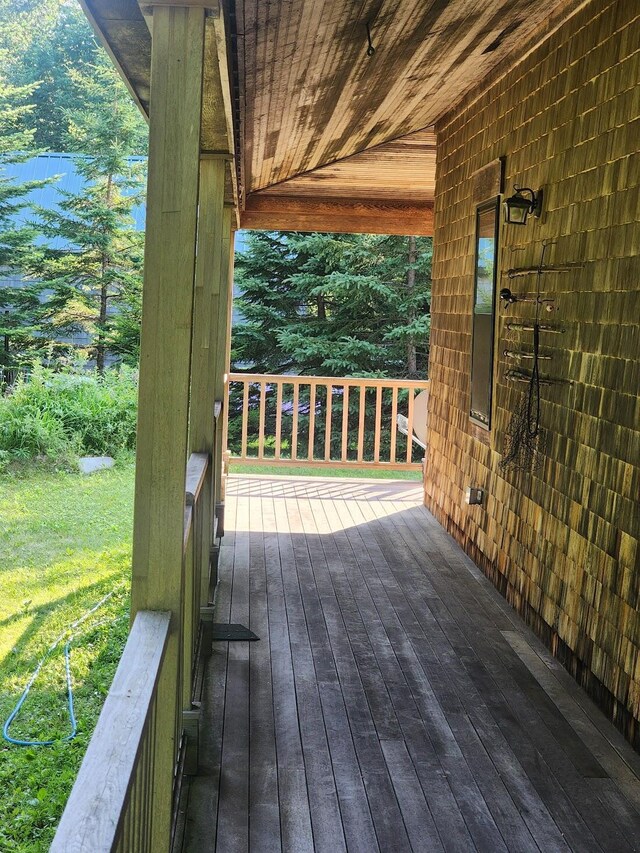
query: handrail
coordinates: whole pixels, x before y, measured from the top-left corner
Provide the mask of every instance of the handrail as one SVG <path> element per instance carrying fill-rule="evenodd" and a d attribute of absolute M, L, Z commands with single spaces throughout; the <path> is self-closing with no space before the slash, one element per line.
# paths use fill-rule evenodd
<path fill-rule="evenodd" d="M 343 468 L 384 468 L 388 470 L 419 469 L 421 465 L 411 439 L 414 423 L 414 396 L 429 388 L 428 380 L 416 380 L 356 377 L 291 376 L 270 374 L 232 373 L 229 377 L 229 400 L 227 411 L 230 426 L 228 443 L 234 466 L 260 463 L 295 466 L 327 466 Z M 406 417 L 407 439 L 398 428 L 398 417 Z"/>
<path fill-rule="evenodd" d="M 198 498 L 206 477 L 209 463 L 209 454 L 205 453 L 192 453 L 188 460 L 186 471 L 185 498 L 187 506 L 193 506 Z"/>
<path fill-rule="evenodd" d="M 183 544 L 183 553 L 187 552 L 192 530 L 194 511 L 192 506 L 186 506 L 184 512 L 184 521 Z"/>
<path fill-rule="evenodd" d="M 113 681 L 50 849 L 54 853 L 109 853 L 119 845 L 124 850 L 150 850 L 154 807 L 154 798 L 155 704 L 172 614 L 166 612 L 140 611 L 136 616 Z M 136 843 L 126 836 L 128 832 L 136 834 Z M 136 813 L 129 819 L 132 809 Z"/>
<path fill-rule="evenodd" d="M 385 388 L 429 387 L 429 380 L 415 380 L 372 377 L 330 377 L 310 375 L 264 374 L 242 373 L 229 373 L 229 382 L 247 381 L 251 383 L 258 383 L 263 382 L 271 384 L 281 383 L 296 385 L 325 385 L 342 386 L 346 384 L 352 387 L 358 387 L 362 386 L 374 388 L 380 387 Z"/>
<path fill-rule="evenodd" d="M 210 453 L 192 453 L 186 466 L 182 565 L 175 568 L 182 576 L 182 593 L 172 612 L 138 611 L 113 682 L 51 848 L 56 853 L 135 853 L 150 853 L 171 848 L 169 811 L 173 800 L 175 816 L 177 784 L 182 771 L 195 772 L 197 768 L 198 711 L 193 702 L 199 681 L 196 676 L 197 650 L 205 641 L 200 633 L 202 607 L 208 603 L 210 581 L 211 525 L 206 523 L 213 510 L 213 494 L 207 478 L 212 476 Z M 169 634 L 170 621 L 175 629 Z"/>

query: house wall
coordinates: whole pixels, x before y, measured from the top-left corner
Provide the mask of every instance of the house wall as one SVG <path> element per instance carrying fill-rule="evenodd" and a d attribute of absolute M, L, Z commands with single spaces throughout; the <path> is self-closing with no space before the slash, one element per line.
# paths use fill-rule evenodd
<path fill-rule="evenodd" d="M 429 437 L 425 503 L 636 746 L 640 746 L 640 402 L 640 5 L 626 0 L 597 0 L 586 5 L 516 66 L 458 106 L 438 123 L 430 380 Z M 552 264 L 584 262 L 583 269 L 541 277 L 544 290 L 556 297 L 558 311 L 542 320 L 563 327 L 564 334 L 542 336 L 543 352 L 553 357 L 541 370 L 574 383 L 542 389 L 542 423 L 547 435 L 542 467 L 535 472 L 499 471 L 507 425 L 527 386 L 505 380 L 506 369 L 522 366 L 506 360 L 502 350 L 510 346 L 532 349 L 531 335 L 507 330 L 506 321 L 531 319 L 532 305 L 497 306 L 493 428 L 487 433 L 469 421 L 471 336 L 475 230 L 474 172 L 504 155 L 505 187 L 511 195 L 513 185 L 545 188 L 544 215 L 523 227 L 501 224 L 498 289 L 507 285 L 515 292 L 535 289 L 535 278 L 507 280 L 506 269 L 538 263 L 542 240 L 554 240 L 547 257 Z M 465 506 L 464 494 L 470 484 L 486 490 L 483 506 Z"/>

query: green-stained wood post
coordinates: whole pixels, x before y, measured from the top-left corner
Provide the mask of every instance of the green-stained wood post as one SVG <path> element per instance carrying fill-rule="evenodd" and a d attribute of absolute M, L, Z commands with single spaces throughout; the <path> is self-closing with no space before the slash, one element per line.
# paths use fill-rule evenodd
<path fill-rule="evenodd" d="M 152 849 L 159 852 L 169 849 L 174 768 L 180 734 L 182 707 L 181 616 L 184 582 L 182 571 L 184 516 L 198 193 L 205 12 L 204 8 L 157 6 L 153 9 L 148 187 L 134 522 L 132 597 L 132 617 L 138 610 L 162 610 L 172 612 L 170 635 L 160 681 L 157 705 Z"/>
<path fill-rule="evenodd" d="M 210 589 L 210 558 L 213 541 L 213 517 L 215 502 L 214 480 L 216 427 L 214 419 L 214 406 L 217 395 L 216 377 L 219 368 L 217 363 L 219 330 L 219 304 L 227 288 L 227 281 L 222 279 L 222 256 L 228 242 L 224 201 L 226 163 L 224 159 L 202 159 L 200 170 L 200 196 L 193 329 L 189 451 L 209 454 L 211 462 L 208 476 L 202 490 L 198 509 L 201 539 L 200 547 L 201 573 L 200 603 L 207 606 Z"/>
<path fill-rule="evenodd" d="M 233 208 L 228 204 L 224 210 L 224 224 L 223 228 L 224 240 L 221 259 L 221 280 L 226 286 L 221 287 L 218 311 L 218 328 L 219 332 L 217 340 L 215 382 L 215 394 L 217 399 L 223 402 L 223 410 L 216 433 L 214 468 L 215 484 L 214 488 L 216 501 L 215 512 L 218 522 L 219 536 L 224 534 L 223 454 L 226 450 L 228 426 L 228 383 L 227 379 L 230 367 L 233 296 L 234 251 Z"/>

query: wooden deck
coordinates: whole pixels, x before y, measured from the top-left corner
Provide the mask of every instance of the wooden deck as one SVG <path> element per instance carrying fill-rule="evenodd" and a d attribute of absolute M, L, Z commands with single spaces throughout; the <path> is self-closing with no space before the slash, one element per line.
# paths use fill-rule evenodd
<path fill-rule="evenodd" d="M 421 488 L 415 483 L 321 479 L 231 477 L 227 493 L 227 516 L 217 608 L 218 621 L 243 622 L 261 637 L 260 643 L 216 643 L 206 672 L 203 771 L 189 784 L 183 848 L 190 853 L 349 851 L 396 853 L 403 851 L 627 851 L 640 849 L 640 759 L 421 505 Z"/>

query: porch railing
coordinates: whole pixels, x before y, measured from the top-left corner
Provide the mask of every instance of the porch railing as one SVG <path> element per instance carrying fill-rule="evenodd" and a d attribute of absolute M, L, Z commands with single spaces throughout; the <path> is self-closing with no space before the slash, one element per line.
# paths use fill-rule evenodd
<path fill-rule="evenodd" d="M 180 606 L 175 612 L 138 611 L 115 676 L 51 847 L 52 853 L 112 853 L 152 853 L 170 849 L 174 822 L 167 813 L 167 807 L 175 813 L 178 790 L 175 785 L 194 745 L 190 741 L 197 732 L 198 719 L 192 703 L 197 647 L 202 615 L 208 612 L 209 562 L 210 546 L 202 531 L 208 529 L 204 514 L 212 510 L 200 501 L 206 479 L 212 474 L 209 454 L 191 454 L 187 467 L 183 543 L 182 584 L 183 594 Z M 179 685 L 167 673 L 164 663 L 172 619 L 179 622 Z M 168 732 L 175 730 L 173 758 L 167 757 Z M 173 764 L 174 773 L 164 772 L 168 761 Z"/>
<path fill-rule="evenodd" d="M 377 467 L 395 470 L 420 467 L 423 450 L 411 437 L 414 425 L 414 401 L 416 394 L 429 388 L 428 381 L 249 374 L 231 373 L 228 386 L 228 447 L 233 465 L 245 465 L 258 463 L 297 466 L 327 466 L 343 468 Z M 399 430 L 398 415 L 406 417 L 406 435 Z M 400 424 L 404 428 L 405 422 L 401 417 Z"/>
<path fill-rule="evenodd" d="M 155 774 L 154 768 L 158 734 L 156 728 L 156 702 L 170 623 L 170 613 L 141 611 L 136 616 L 117 671 L 50 850 L 54 853 L 72 853 L 76 851 L 124 851 L 150 850 L 153 831 Z"/>

